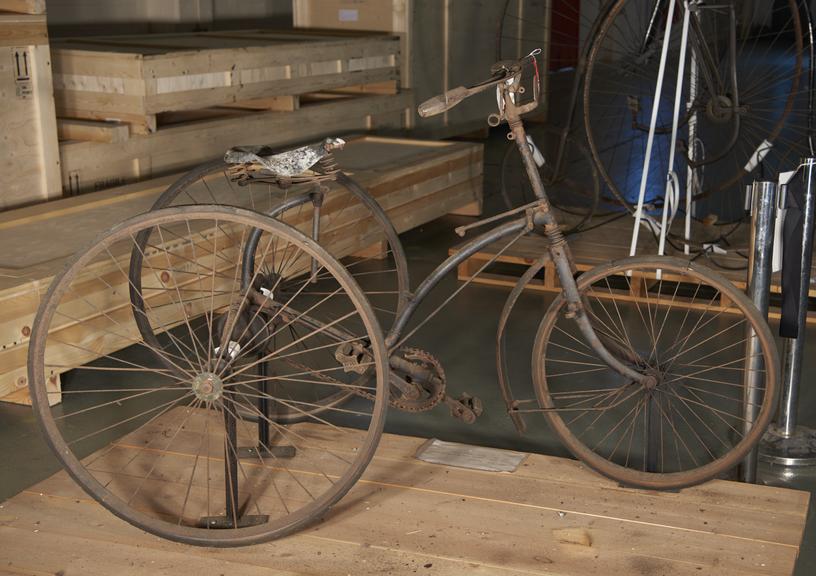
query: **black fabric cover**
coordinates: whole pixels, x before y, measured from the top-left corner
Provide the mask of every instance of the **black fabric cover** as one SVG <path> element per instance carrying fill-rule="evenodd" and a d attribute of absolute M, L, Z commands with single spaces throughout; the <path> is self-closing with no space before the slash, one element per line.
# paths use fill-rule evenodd
<path fill-rule="evenodd" d="M 786 214 L 783 228 L 782 285 L 782 305 L 780 329 L 780 335 L 787 338 L 796 338 L 798 334 L 798 323 L 800 288 L 800 278 L 803 273 L 807 275 L 807 286 L 810 282 L 810 266 L 805 270 L 801 270 L 803 243 L 803 236 L 805 213 L 805 183 L 801 173 L 797 173 L 787 186 L 787 192 L 785 202 Z M 812 246 L 813 236 L 811 232 L 810 246 Z M 813 221 L 809 227 L 813 232 Z"/>

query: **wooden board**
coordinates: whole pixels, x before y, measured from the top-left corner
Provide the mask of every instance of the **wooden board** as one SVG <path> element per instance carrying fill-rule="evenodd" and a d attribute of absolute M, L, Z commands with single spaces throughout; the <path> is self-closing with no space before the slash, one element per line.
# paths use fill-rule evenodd
<path fill-rule="evenodd" d="M 546 238 L 534 234 L 522 238 L 515 244 L 502 252 L 507 242 L 498 242 L 488 246 L 459 265 L 457 274 L 460 280 L 472 279 L 477 283 L 496 286 L 513 287 L 524 272 L 539 258 L 548 255 Z M 602 264 L 628 257 L 633 221 L 628 217 L 589 231 L 567 236 L 578 270 L 583 272 Z M 696 262 L 708 266 L 728 279 L 741 290 L 747 289 L 747 259 L 739 256 L 733 248 L 728 255 L 715 255 L 716 263 L 727 268 L 718 267 L 701 258 Z M 556 293 L 562 291 L 553 266 L 548 261 L 542 278 L 535 279 L 527 286 L 530 290 Z M 781 274 L 777 273 L 772 276 L 771 287 L 771 307 L 768 318 L 777 319 L 781 316 L 778 301 L 781 296 Z M 657 246 L 650 234 L 642 233 L 638 255 L 657 254 Z M 744 225 L 729 237 L 732 247 L 747 246 L 748 225 Z M 810 288 L 811 308 L 807 318 L 808 323 L 816 323 L 816 286 Z M 726 311 L 736 311 L 722 296 L 719 304 Z M 494 264 L 480 272 L 478 271 L 501 252 Z M 628 294 L 620 296 L 644 302 L 643 298 Z M 719 230 L 706 231 L 712 238 L 719 234 Z M 816 263 L 811 270 L 812 277 L 816 277 Z M 459 246 L 449 249 L 451 254 L 458 252 Z M 707 233 L 700 227 L 700 233 Z M 502 265 L 499 270 L 496 264 Z"/>
<path fill-rule="evenodd" d="M 384 34 L 333 35 L 306 31 L 247 30 L 173 34 L 162 34 L 61 39 L 53 44 L 54 82 L 57 111 L 61 117 L 125 121 L 131 123 L 139 133 L 156 131 L 156 114 L 170 111 L 191 110 L 277 96 L 289 96 L 360 85 L 392 82 L 397 90 L 399 77 L 399 38 Z"/>
<path fill-rule="evenodd" d="M 168 542 L 144 533 L 107 512 L 61 472 L 4 502 L 0 516 L 0 566 L 16 575 L 63 574 L 106 575 L 165 569 L 175 574 L 353 575 L 426 573 L 447 576 L 470 574 L 521 576 L 652 575 L 791 576 L 803 537 L 810 495 L 806 492 L 718 480 L 676 492 L 644 491 L 621 487 L 571 460 L 530 453 L 517 471 L 503 474 L 421 462 L 413 456 L 425 439 L 385 434 L 363 477 L 323 521 L 287 538 L 247 548 L 207 549 Z M 337 455 L 360 443 L 358 430 L 328 437 L 311 424 L 296 424 L 298 438 L 320 437 L 320 443 Z M 115 442 L 115 449 L 131 460 L 150 447 L 125 437 Z M 156 437 L 167 427 L 157 422 Z"/>
<path fill-rule="evenodd" d="M 26 15 L 0 14 L 0 99 L 2 103 L 0 118 L 3 128 L 3 137 L 0 141 L 0 210 L 53 198 L 61 195 L 61 186 L 49 47 L 45 15 Z"/>
<path fill-rule="evenodd" d="M 37 306 L 51 279 L 67 258 L 112 224 L 149 209 L 156 197 L 175 179 L 176 175 L 0 214 L 0 242 L 6 247 L 0 262 L 0 399 L 28 403 L 26 363 L 27 344 Z M 353 174 L 384 208 L 400 233 L 465 206 L 480 202 L 482 190 L 482 146 L 474 144 L 381 138 L 368 136 L 349 140 L 346 149 L 336 153 L 339 165 Z M 331 219 L 331 199 L 324 205 L 323 218 L 332 222 L 332 227 L 324 231 L 323 240 L 334 255 L 353 254 L 383 240 L 374 226 L 357 220 Z M 299 223 L 305 231 L 310 227 L 311 210 L 303 209 Z M 66 362 L 75 366 L 90 360 L 78 356 Z M 224 196 L 234 203 L 235 196 L 229 191 Z M 59 230 L 60 234 L 44 234 L 42 230 Z M 120 309 L 123 302 L 113 302 L 112 306 Z M 100 353 L 111 353 L 115 348 Z"/>
<path fill-rule="evenodd" d="M 377 128 L 401 126 L 406 109 L 413 105 L 411 93 L 403 92 L 393 95 L 340 96 L 302 105 L 292 112 L 256 112 L 218 108 L 188 114 L 176 113 L 178 122 L 150 135 L 132 135 L 126 142 L 70 141 L 61 143 L 59 148 L 62 165 L 62 177 L 66 196 L 94 191 L 176 172 L 222 155 L 229 147 L 237 145 L 268 144 L 274 146 L 283 146 L 312 140 L 323 136 L 366 131 Z"/>
<path fill-rule="evenodd" d="M 44 14 L 46 9 L 45 0 L 0 0 L 0 12 L 10 12 L 26 14 Z"/>

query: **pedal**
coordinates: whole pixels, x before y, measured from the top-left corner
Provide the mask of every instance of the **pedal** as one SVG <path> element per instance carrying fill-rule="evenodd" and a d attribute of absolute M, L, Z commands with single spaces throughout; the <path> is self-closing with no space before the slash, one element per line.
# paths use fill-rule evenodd
<path fill-rule="evenodd" d="M 469 424 L 473 424 L 476 420 L 483 412 L 483 405 L 480 399 L 464 393 L 459 399 L 455 399 L 449 396 L 445 396 L 445 403 L 449 406 L 452 416 Z"/>

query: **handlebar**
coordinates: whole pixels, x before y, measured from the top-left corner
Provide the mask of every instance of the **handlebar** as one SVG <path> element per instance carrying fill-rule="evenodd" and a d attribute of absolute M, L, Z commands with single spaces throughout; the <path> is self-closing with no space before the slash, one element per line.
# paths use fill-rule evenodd
<path fill-rule="evenodd" d="M 417 110 L 420 117 L 425 118 L 440 114 L 454 107 L 468 97 L 486 90 L 520 74 L 523 65 L 526 60 L 530 58 L 534 59 L 542 50 L 537 49 L 517 61 L 504 61 L 496 63 L 491 67 L 492 77 L 480 83 L 470 87 L 459 86 L 426 100 L 418 106 Z M 538 70 L 536 65 L 536 81 L 538 81 Z"/>
<path fill-rule="evenodd" d="M 471 94 L 470 90 L 463 86 L 459 86 L 427 100 L 418 106 L 418 113 L 420 117 L 426 118 L 440 114 L 454 107 Z"/>

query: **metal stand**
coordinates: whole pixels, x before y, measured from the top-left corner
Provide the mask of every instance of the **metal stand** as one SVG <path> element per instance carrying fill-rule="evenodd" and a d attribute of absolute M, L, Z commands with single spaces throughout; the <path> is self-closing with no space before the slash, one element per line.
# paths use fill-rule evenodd
<path fill-rule="evenodd" d="M 802 241 L 800 290 L 797 323 L 799 329 L 797 339 L 785 339 L 783 385 L 776 422 L 771 426 L 760 444 L 759 451 L 761 460 L 785 466 L 803 466 L 816 464 L 816 431 L 807 427 L 797 425 L 798 394 L 805 348 L 806 324 L 808 305 L 810 271 L 813 247 L 814 217 L 816 210 L 816 193 L 814 189 L 816 174 L 816 158 L 809 158 L 802 161 L 803 178 L 805 183 L 805 197 L 803 217 L 803 236 Z"/>
<path fill-rule="evenodd" d="M 238 448 L 237 455 L 239 459 L 256 459 L 265 457 L 278 458 L 294 458 L 296 454 L 295 446 L 287 444 L 273 445 L 271 441 L 270 418 L 271 420 L 270 386 L 268 364 L 264 360 L 264 354 L 258 354 L 258 375 L 261 380 L 258 385 L 257 405 L 258 413 L 258 446 L 247 446 Z"/>
<path fill-rule="evenodd" d="M 768 311 L 772 270 L 773 238 L 776 203 L 776 184 L 772 182 L 754 182 L 751 201 L 753 223 L 751 235 L 749 270 L 749 296 L 763 316 L 767 318 Z M 762 377 L 764 366 L 759 340 L 754 331 L 748 327 L 746 337 L 745 362 L 743 432 L 747 435 L 756 419 L 762 391 Z M 755 447 L 745 458 L 740 467 L 739 476 L 742 481 L 752 483 L 756 482 L 757 458 L 757 450 Z"/>
<path fill-rule="evenodd" d="M 238 458 L 236 449 L 237 435 L 236 419 L 230 409 L 224 408 L 225 441 L 224 455 L 225 475 L 225 514 L 221 516 L 207 516 L 200 518 L 198 527 L 216 529 L 228 529 L 252 526 L 267 523 L 268 515 L 246 515 L 239 507 L 240 502 L 239 497 Z M 234 406 L 233 400 L 227 400 Z"/>

